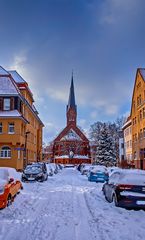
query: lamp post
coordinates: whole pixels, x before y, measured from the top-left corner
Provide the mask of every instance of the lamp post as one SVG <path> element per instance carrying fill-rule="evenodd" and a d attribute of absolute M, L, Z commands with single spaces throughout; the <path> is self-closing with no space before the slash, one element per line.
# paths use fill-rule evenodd
<path fill-rule="evenodd" d="M 24 165 L 23 163 L 25 169 L 25 167 L 26 167 L 28 163 L 27 158 L 27 137 L 29 133 L 30 135 L 30 131 L 26 131 L 28 132 L 25 132 L 25 141 L 24 154 Z"/>

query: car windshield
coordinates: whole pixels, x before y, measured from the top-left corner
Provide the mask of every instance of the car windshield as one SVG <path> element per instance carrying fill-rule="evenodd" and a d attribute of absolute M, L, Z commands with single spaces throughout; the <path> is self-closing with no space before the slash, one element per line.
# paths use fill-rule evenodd
<path fill-rule="evenodd" d="M 26 173 L 37 173 L 42 172 L 42 170 L 41 166 L 27 166 L 25 170 L 23 171 Z"/>

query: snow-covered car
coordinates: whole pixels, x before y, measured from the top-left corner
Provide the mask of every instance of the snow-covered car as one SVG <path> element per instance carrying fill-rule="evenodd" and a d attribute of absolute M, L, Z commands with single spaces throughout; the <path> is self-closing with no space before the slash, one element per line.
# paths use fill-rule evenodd
<path fill-rule="evenodd" d="M 62 164 L 58 164 L 59 169 L 62 170 L 64 166 Z"/>
<path fill-rule="evenodd" d="M 112 166 L 114 167 L 107 167 L 107 168 L 109 175 L 110 176 L 114 171 L 119 170 L 119 167 Z"/>
<path fill-rule="evenodd" d="M 145 209 L 145 171 L 141 170 L 135 170 L 121 169 L 123 170 L 114 171 L 111 175 L 108 182 L 104 184 L 103 189 L 102 189 L 106 199 L 109 203 L 113 202 L 115 206 L 123 207 L 128 208 L 141 208 Z"/>
<path fill-rule="evenodd" d="M 108 181 L 109 177 L 109 175 L 106 167 L 104 166 L 96 165 L 89 171 L 88 175 L 88 179 L 89 181 L 98 182 L 103 182 Z"/>
<path fill-rule="evenodd" d="M 53 173 L 53 174 L 57 174 L 59 170 L 57 164 L 53 163 L 50 163 L 49 166 L 51 166 Z"/>
<path fill-rule="evenodd" d="M 9 206 L 14 200 L 15 196 L 19 193 L 21 189 L 23 189 L 22 183 L 18 180 L 16 180 L 12 177 L 17 174 L 14 173 L 17 170 L 9 168 L 2 168 L 4 167 L 0 168 L 0 207 L 1 209 L 7 207 L 5 206 Z M 14 175 L 11 175 L 11 171 L 12 173 L 13 171 Z"/>
<path fill-rule="evenodd" d="M 54 172 L 52 167 L 51 164 L 47 164 L 47 170 L 48 176 L 53 176 Z"/>
<path fill-rule="evenodd" d="M 35 164 L 27 165 L 26 167 L 23 171 L 21 179 L 23 182 L 28 181 L 40 181 L 42 182 L 47 180 L 48 179 L 48 175 L 47 171 L 46 164 L 42 163 L 33 163 Z"/>
<path fill-rule="evenodd" d="M 85 164 L 82 169 L 81 172 L 82 175 L 87 175 L 90 170 L 91 165 L 89 164 Z"/>

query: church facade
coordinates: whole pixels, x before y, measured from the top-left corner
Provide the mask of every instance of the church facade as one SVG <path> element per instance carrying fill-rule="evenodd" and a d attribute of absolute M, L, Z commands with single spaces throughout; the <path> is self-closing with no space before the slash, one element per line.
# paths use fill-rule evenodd
<path fill-rule="evenodd" d="M 87 138 L 77 125 L 77 107 L 75 103 L 75 95 L 74 90 L 73 75 L 72 77 L 71 84 L 68 103 L 66 110 L 67 125 L 66 126 L 53 141 L 53 158 L 55 163 L 68 164 L 70 164 L 91 163 L 90 150 L 89 140 Z"/>

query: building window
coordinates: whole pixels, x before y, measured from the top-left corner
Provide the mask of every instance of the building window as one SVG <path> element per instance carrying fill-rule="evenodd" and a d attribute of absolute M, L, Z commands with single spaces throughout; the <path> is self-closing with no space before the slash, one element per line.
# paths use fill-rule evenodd
<path fill-rule="evenodd" d="M 145 138 L 145 128 L 143 128 L 143 138 Z"/>
<path fill-rule="evenodd" d="M 135 143 L 137 140 L 137 132 L 135 135 Z"/>
<path fill-rule="evenodd" d="M 2 147 L 0 151 L 0 158 L 11 158 L 11 149 L 8 147 Z"/>
<path fill-rule="evenodd" d="M 124 146 L 124 143 L 121 143 L 121 147 L 123 150 Z"/>
<path fill-rule="evenodd" d="M 143 108 L 143 118 L 145 118 L 145 108 Z"/>
<path fill-rule="evenodd" d="M 9 127 L 8 132 L 10 133 L 14 133 L 14 123 L 9 123 Z"/>
<path fill-rule="evenodd" d="M 140 106 L 142 102 L 141 95 L 139 95 L 139 104 Z"/>
<path fill-rule="evenodd" d="M 133 107 L 135 111 L 135 101 L 133 101 Z"/>
<path fill-rule="evenodd" d="M 142 110 L 140 110 L 140 120 L 142 120 Z"/>
<path fill-rule="evenodd" d="M 3 100 L 4 99 L 0 98 L 0 111 L 4 110 L 3 109 Z"/>
<path fill-rule="evenodd" d="M 4 98 L 4 110 L 10 110 L 10 98 Z"/>
<path fill-rule="evenodd" d="M 136 116 L 135 119 L 134 124 L 136 124 Z"/>
<path fill-rule="evenodd" d="M 142 129 L 140 131 L 140 139 L 142 139 L 143 138 Z"/>
<path fill-rule="evenodd" d="M 2 132 L 2 123 L 0 123 L 0 135 Z"/>
<path fill-rule="evenodd" d="M 139 106 L 139 97 L 137 97 L 137 106 Z"/>

